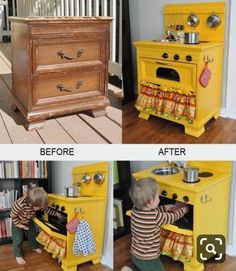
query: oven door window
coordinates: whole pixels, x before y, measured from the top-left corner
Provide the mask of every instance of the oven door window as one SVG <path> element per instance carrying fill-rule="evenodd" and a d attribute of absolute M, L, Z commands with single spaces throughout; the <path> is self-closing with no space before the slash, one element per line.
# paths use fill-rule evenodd
<path fill-rule="evenodd" d="M 140 68 L 141 70 L 139 74 L 141 75 L 140 81 L 145 81 L 151 83 L 157 84 L 163 86 L 172 87 L 182 89 L 188 91 L 196 91 L 197 77 L 197 72 L 196 65 L 194 64 L 179 63 L 179 62 L 161 60 L 145 58 L 141 58 Z"/>
<path fill-rule="evenodd" d="M 158 69 L 157 67 L 156 73 L 156 77 L 158 78 L 167 79 L 165 80 L 170 80 L 178 82 L 180 82 L 180 76 L 178 72 L 174 69 L 168 68 L 159 67 Z"/>

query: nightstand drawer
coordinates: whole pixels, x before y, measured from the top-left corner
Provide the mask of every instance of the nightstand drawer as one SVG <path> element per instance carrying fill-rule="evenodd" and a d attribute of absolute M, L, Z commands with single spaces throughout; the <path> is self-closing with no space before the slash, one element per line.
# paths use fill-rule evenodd
<path fill-rule="evenodd" d="M 47 105 L 55 105 L 59 103 L 69 102 L 72 100 L 82 100 L 91 99 L 99 96 L 104 94 L 104 83 L 103 79 L 104 75 L 104 70 L 94 70 L 96 71 L 82 72 L 75 71 L 77 72 L 64 73 L 42 76 L 34 78 L 34 82 L 32 102 L 34 108 L 38 106 Z"/>
<path fill-rule="evenodd" d="M 33 43 L 33 72 L 34 74 L 46 72 L 57 69 L 64 69 L 71 68 L 79 66 L 89 66 L 94 65 L 105 64 L 105 42 L 103 37 L 98 35 L 96 39 L 90 35 L 86 35 L 83 39 L 75 39 L 74 41 L 72 36 L 69 40 L 58 39 L 44 40 L 34 40 Z"/>

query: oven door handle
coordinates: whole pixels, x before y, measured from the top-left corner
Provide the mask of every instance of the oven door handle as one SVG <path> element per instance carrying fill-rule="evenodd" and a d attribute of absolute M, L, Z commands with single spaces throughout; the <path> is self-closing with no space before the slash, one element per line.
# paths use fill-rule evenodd
<path fill-rule="evenodd" d="M 157 64 L 168 66 L 172 66 L 172 64 L 170 63 L 165 63 L 158 61 L 156 61 L 156 65 Z"/>

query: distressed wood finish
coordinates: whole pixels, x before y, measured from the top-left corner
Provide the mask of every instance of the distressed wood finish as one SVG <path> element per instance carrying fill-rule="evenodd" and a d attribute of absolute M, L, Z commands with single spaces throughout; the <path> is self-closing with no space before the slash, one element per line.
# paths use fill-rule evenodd
<path fill-rule="evenodd" d="M 27 130 L 37 129 L 43 127 L 45 120 L 50 117 L 59 116 L 89 110 L 94 117 L 106 114 L 105 108 L 110 104 L 107 98 L 108 65 L 109 51 L 109 33 L 111 18 L 98 17 L 46 18 L 25 18 L 11 17 L 12 33 L 12 71 L 13 75 L 12 79 L 13 85 L 12 105 L 13 109 L 19 109 L 25 120 L 25 126 Z"/>
<path fill-rule="evenodd" d="M 11 43 L 1 43 L 0 46 L 0 120 L 0 144 L 12 143 L 16 143 L 20 144 L 25 143 L 43 143 L 47 144 L 56 142 L 62 144 L 71 143 L 73 139 L 73 143 L 88 144 L 104 144 L 117 142 L 117 134 L 119 134 L 120 142 L 121 144 L 121 136 L 122 132 L 121 127 L 121 104 L 114 100 L 112 93 L 118 93 L 121 91 L 110 84 L 108 93 L 109 99 L 113 105 L 115 104 L 117 108 L 109 106 L 106 108 L 107 112 L 102 133 L 97 128 L 97 124 L 101 125 L 100 118 L 96 118 L 94 123 L 89 123 L 82 118 L 83 113 L 60 117 L 52 120 L 46 120 L 44 128 L 37 131 L 26 131 L 23 125 L 24 118 L 23 118 L 22 114 L 16 113 L 12 110 L 10 100 L 12 95 L 11 86 L 12 79 L 11 68 Z M 112 122 L 116 127 L 112 132 L 110 127 Z M 110 136 L 113 131 L 114 137 Z"/>

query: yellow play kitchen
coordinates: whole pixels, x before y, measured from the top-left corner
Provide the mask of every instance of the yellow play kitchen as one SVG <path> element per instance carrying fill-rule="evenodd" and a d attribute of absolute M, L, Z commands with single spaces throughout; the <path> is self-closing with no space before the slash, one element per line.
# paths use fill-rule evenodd
<path fill-rule="evenodd" d="M 137 61 L 138 95 L 135 107 L 140 111 L 139 117 L 148 120 L 149 116 L 152 115 L 172 121 L 183 125 L 185 129 L 185 133 L 192 136 L 197 137 L 201 136 L 205 130 L 204 125 L 212 118 L 218 119 L 220 113 L 223 60 L 225 25 L 225 3 L 220 2 L 216 3 L 174 4 L 164 6 L 164 32 L 163 39 L 158 40 L 140 41 L 134 42 L 137 52 Z"/>
<path fill-rule="evenodd" d="M 181 219 L 177 221 L 172 225 L 165 225 L 162 229 L 162 239 L 161 246 L 162 254 L 169 256 L 175 260 L 183 262 L 185 271 L 200 271 L 204 270 L 204 264 L 197 261 L 197 239 L 199 235 L 205 234 L 222 235 L 227 239 L 228 214 L 229 196 L 229 192 L 231 180 L 232 162 L 222 161 L 218 162 L 214 161 L 193 161 L 189 162 L 178 161 L 174 162 L 164 162 L 133 174 L 135 180 L 147 177 L 153 177 L 157 182 L 160 189 L 160 204 L 174 203 L 180 201 L 188 204 L 190 212 Z M 185 244 L 180 247 L 180 243 Z"/>
<path fill-rule="evenodd" d="M 104 235 L 106 215 L 108 180 L 108 162 L 102 162 L 89 165 L 78 166 L 72 169 L 72 186 L 65 187 L 65 195 L 49 194 L 49 206 L 57 211 L 61 214 L 61 218 L 49 215 L 45 215 L 40 217 L 34 218 L 35 223 L 42 229 L 37 237 L 38 242 L 42 244 L 45 250 L 52 254 L 52 258 L 57 258 L 61 264 L 62 269 L 66 271 L 76 271 L 79 264 L 86 262 L 91 261 L 95 264 L 99 262 L 102 255 Z"/>

